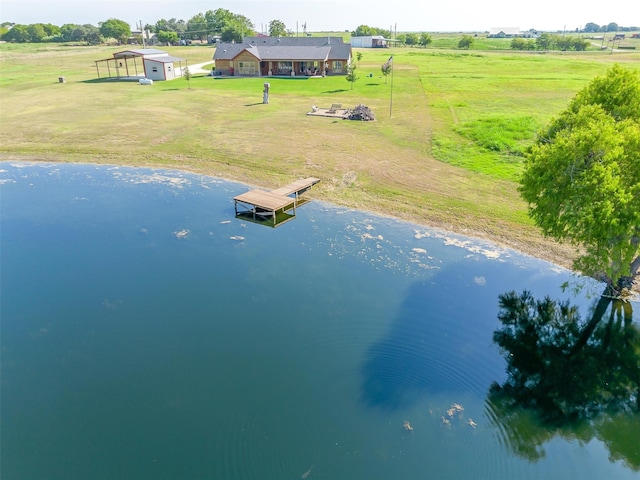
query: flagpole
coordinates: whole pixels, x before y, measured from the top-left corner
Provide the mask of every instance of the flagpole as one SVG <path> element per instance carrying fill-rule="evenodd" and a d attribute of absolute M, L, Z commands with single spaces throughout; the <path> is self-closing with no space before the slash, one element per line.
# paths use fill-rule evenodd
<path fill-rule="evenodd" d="M 390 98 L 389 115 L 391 119 L 392 113 L 393 91 L 393 84 L 394 72 L 395 66 L 393 60 L 391 66 L 391 71 L 392 75 L 391 77 L 390 94 Z M 390 57 L 393 58 L 393 57 L 394 56 Z"/>

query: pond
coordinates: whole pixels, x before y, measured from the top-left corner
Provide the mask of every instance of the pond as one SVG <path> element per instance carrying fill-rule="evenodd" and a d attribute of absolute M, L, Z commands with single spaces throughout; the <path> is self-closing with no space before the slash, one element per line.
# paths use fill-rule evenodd
<path fill-rule="evenodd" d="M 3 479 L 117 478 L 122 479 L 355 479 L 637 478 L 640 467 L 640 423 L 637 412 L 606 412 L 589 424 L 550 426 L 523 408 L 506 411 L 490 398 L 490 386 L 507 378 L 504 354 L 492 341 L 499 322 L 499 295 L 527 290 L 537 298 L 570 299 L 587 318 L 598 288 L 589 281 L 578 295 L 562 291 L 561 284 L 574 278 L 567 270 L 489 243 L 314 200 L 298 209 L 296 218 L 274 229 L 235 218 L 233 197 L 248 190 L 246 185 L 179 171 L 108 166 L 2 162 L 0 166 L 1 196 L 1 323 L 2 384 L 1 475 Z"/>

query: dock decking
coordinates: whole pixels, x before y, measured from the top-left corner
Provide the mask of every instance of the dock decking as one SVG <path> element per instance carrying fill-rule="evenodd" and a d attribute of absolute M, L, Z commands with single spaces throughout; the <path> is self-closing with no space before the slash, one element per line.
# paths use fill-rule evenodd
<path fill-rule="evenodd" d="M 274 227 L 283 223 L 288 220 L 295 218 L 296 212 L 296 208 L 301 202 L 300 195 L 307 191 L 314 185 L 320 182 L 320 179 L 313 177 L 309 177 L 291 183 L 271 191 L 256 189 L 234 197 L 234 205 L 236 217 L 250 218 L 254 221 L 258 221 L 263 222 L 268 220 Z M 293 210 L 293 214 L 288 213 Z"/>

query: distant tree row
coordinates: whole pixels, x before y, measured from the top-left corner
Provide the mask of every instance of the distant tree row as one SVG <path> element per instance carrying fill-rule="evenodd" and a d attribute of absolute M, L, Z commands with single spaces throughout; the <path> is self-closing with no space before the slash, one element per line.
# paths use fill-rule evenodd
<path fill-rule="evenodd" d="M 219 8 L 215 10 L 209 10 L 204 13 L 199 13 L 195 15 L 187 22 L 173 18 L 168 20 L 162 19 L 153 24 L 146 24 L 145 29 L 156 34 L 161 42 L 165 42 L 180 39 L 204 41 L 208 36 L 220 36 L 222 42 L 241 42 L 244 37 L 254 34 L 254 25 L 248 18 L 242 15 L 233 13 L 226 9 Z"/>
<path fill-rule="evenodd" d="M 429 34 L 425 33 L 418 34 L 416 33 L 410 33 L 406 34 L 401 34 L 397 35 L 395 39 L 403 45 L 414 46 L 418 45 L 424 47 L 432 43 L 432 38 Z"/>
<path fill-rule="evenodd" d="M 217 9 L 197 14 L 188 21 L 173 19 L 162 19 L 153 24 L 146 24 L 145 29 L 157 35 L 159 41 L 166 43 L 176 43 L 179 39 L 196 40 L 205 40 L 209 36 L 220 36 L 222 41 L 229 42 L 233 41 L 240 42 L 246 36 L 254 34 L 254 25 L 247 17 L 233 13 L 225 9 Z M 50 24 L 44 24 L 40 23 L 28 25 L 17 24 L 6 22 L 0 26 L 0 39 L 8 42 L 21 43 L 56 42 L 85 42 L 91 44 L 101 43 L 105 39 L 112 38 L 123 44 L 132 36 L 130 24 L 122 20 L 112 18 L 98 24 L 98 28 L 92 25 L 65 24 L 61 27 Z M 273 20 L 274 27 L 280 24 L 284 27 L 284 23 Z"/>
<path fill-rule="evenodd" d="M 622 27 L 617 24 L 613 22 L 606 25 L 601 26 L 595 23 L 590 22 L 585 25 L 581 32 L 588 33 L 607 32 L 630 31 L 636 31 L 640 29 L 640 28 L 636 26 L 626 27 Z"/>
<path fill-rule="evenodd" d="M 388 30 L 376 27 L 372 27 L 365 25 L 359 25 L 355 30 L 351 32 L 351 36 L 382 36 L 386 38 L 390 38 L 392 34 L 391 30 Z"/>
<path fill-rule="evenodd" d="M 99 27 L 89 24 L 65 24 L 60 27 L 50 24 L 39 23 L 26 25 L 5 23 L 0 28 L 0 39 L 7 42 L 20 43 L 63 42 L 83 42 L 89 44 L 99 44 L 106 38 L 113 38 L 121 42 L 126 41 L 131 35 L 130 26 L 125 22 L 114 18 L 101 23 Z"/>
<path fill-rule="evenodd" d="M 585 51 L 589 43 L 580 37 L 570 36 L 563 36 L 544 33 L 535 39 L 514 38 L 512 39 L 510 48 L 514 50 L 538 50 L 543 51 L 550 50 L 573 51 Z"/>

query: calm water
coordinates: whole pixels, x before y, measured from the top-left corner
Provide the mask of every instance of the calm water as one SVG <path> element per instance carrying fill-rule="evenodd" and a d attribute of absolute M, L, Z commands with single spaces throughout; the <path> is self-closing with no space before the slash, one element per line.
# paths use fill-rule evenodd
<path fill-rule="evenodd" d="M 505 361 L 491 341 L 497 327 L 498 295 L 528 289 L 536 296 L 568 297 L 559 287 L 571 274 L 546 263 L 475 240 L 313 201 L 298 210 L 298 218 L 275 229 L 234 219 L 233 196 L 248 190 L 244 185 L 181 172 L 84 165 L 1 163 L 1 345 L 2 351 L 1 469 L 2 479 L 271 479 L 496 479 L 637 478 L 640 467 L 639 430 L 600 428 L 596 433 L 546 428 L 523 416 L 517 428 L 487 402 L 489 386 L 505 379 Z M 587 312 L 592 301 L 583 296 L 571 299 Z M 465 408 L 449 418 L 447 411 L 455 402 Z M 403 421 L 411 422 L 413 432 L 403 429 Z"/>

